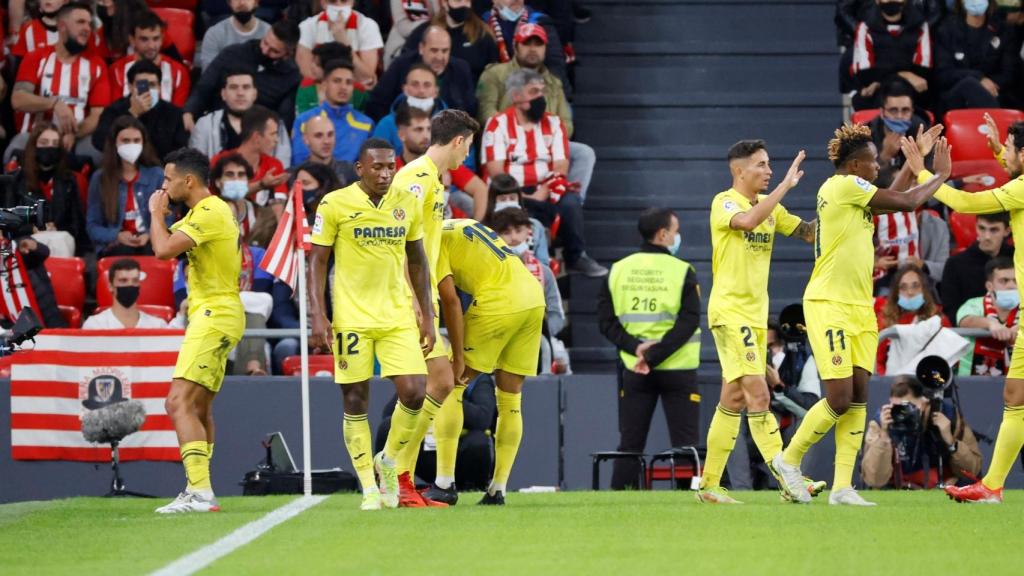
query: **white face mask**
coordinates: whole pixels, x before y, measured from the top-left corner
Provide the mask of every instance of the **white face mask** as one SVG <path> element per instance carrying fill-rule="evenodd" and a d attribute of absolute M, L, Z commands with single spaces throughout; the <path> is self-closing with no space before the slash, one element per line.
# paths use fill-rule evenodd
<path fill-rule="evenodd" d="M 515 201 L 500 201 L 495 203 L 494 212 L 498 212 L 505 209 L 514 208 L 519 208 L 520 204 Z"/>
<path fill-rule="evenodd" d="M 129 144 L 117 145 L 117 152 L 120 158 L 127 162 L 134 164 L 141 154 L 144 145 L 137 143 L 131 143 Z"/>
<path fill-rule="evenodd" d="M 785 351 L 780 351 L 773 354 L 771 360 L 773 365 L 777 370 L 785 358 Z"/>
<path fill-rule="evenodd" d="M 347 20 L 351 16 L 352 8 L 351 6 L 345 6 L 329 5 L 325 7 L 329 21 L 335 22 L 341 19 Z"/>
<path fill-rule="evenodd" d="M 159 103 L 160 99 L 160 91 L 155 88 L 151 88 L 149 91 L 151 98 L 150 110 L 154 107 Z"/>
<path fill-rule="evenodd" d="M 513 246 L 510 245 L 509 248 L 512 252 L 519 256 L 523 255 L 527 252 L 528 246 L 526 242 L 521 242 L 520 244 Z"/>
<path fill-rule="evenodd" d="M 248 182 L 244 180 L 226 180 L 221 187 L 222 197 L 227 200 L 236 201 L 245 198 L 248 193 Z"/>
<path fill-rule="evenodd" d="M 409 106 L 425 111 L 429 113 L 433 111 L 435 100 L 434 98 L 420 98 L 411 96 L 407 96 L 406 101 Z"/>

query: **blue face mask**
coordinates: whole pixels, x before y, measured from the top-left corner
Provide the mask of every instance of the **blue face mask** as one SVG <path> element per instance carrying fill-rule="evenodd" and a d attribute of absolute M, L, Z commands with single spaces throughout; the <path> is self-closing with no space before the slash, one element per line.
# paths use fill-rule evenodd
<path fill-rule="evenodd" d="M 982 16 L 987 13 L 989 5 L 988 0 L 964 0 L 963 3 L 964 9 L 967 14 L 973 16 Z"/>
<path fill-rule="evenodd" d="M 678 252 L 681 245 L 681 235 L 678 233 L 676 233 L 673 243 L 668 249 L 672 255 L 676 255 Z"/>
<path fill-rule="evenodd" d="M 248 193 L 248 183 L 244 180 L 228 180 L 223 183 L 221 192 L 222 197 L 226 200 L 235 201 L 245 198 Z"/>
<path fill-rule="evenodd" d="M 1020 303 L 1020 297 L 1019 292 L 1015 289 L 1011 290 L 997 290 L 995 293 L 995 303 L 998 308 L 1005 310 L 1011 310 L 1017 308 Z"/>
<path fill-rule="evenodd" d="M 503 7 L 499 9 L 499 13 L 502 18 L 507 21 L 514 21 L 518 19 L 526 8 L 523 8 L 517 11 L 512 9 L 508 7 Z"/>
<path fill-rule="evenodd" d="M 917 294 L 916 296 L 910 297 L 899 296 L 898 300 L 898 304 L 901 309 L 913 312 L 919 310 L 924 305 L 925 301 L 923 294 Z"/>
<path fill-rule="evenodd" d="M 883 116 L 881 117 L 886 127 L 892 132 L 903 135 L 909 131 L 911 124 L 911 120 L 890 119 Z"/>

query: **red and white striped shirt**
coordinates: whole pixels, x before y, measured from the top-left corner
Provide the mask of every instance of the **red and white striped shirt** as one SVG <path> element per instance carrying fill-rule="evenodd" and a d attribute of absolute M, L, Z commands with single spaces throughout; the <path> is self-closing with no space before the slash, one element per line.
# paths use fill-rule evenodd
<path fill-rule="evenodd" d="M 159 55 L 159 65 L 161 70 L 160 97 L 164 101 L 173 103 L 176 107 L 183 107 L 189 95 L 191 81 L 188 70 L 184 65 L 164 55 Z M 130 55 L 120 59 L 110 67 L 111 97 L 118 98 L 129 95 L 130 87 L 127 83 L 127 73 L 137 60 L 135 56 Z"/>
<path fill-rule="evenodd" d="M 89 108 L 109 105 L 109 85 L 102 62 L 81 55 L 73 58 L 70 63 L 62 62 L 58 57 L 54 47 L 49 47 L 29 54 L 21 64 L 17 72 L 16 82 L 28 82 L 35 86 L 34 94 L 45 97 L 57 96 L 73 110 L 77 122 L 81 122 L 87 116 Z M 32 126 L 32 114 L 16 112 L 15 124 L 20 132 L 28 132 Z M 52 117 L 52 112 L 47 112 L 44 116 L 48 119 Z"/>
<path fill-rule="evenodd" d="M 40 19 L 33 19 L 23 24 L 19 32 L 18 40 L 11 50 L 12 55 L 24 58 L 29 54 L 37 50 L 56 45 L 59 40 L 57 28 L 48 29 Z M 108 52 L 102 32 L 102 27 L 98 20 L 94 20 L 93 30 L 88 41 L 85 54 L 97 58 L 105 58 Z"/>
<path fill-rule="evenodd" d="M 541 121 L 528 128 L 518 123 L 514 106 L 492 117 L 488 123 L 483 136 L 484 162 L 502 161 L 504 172 L 514 177 L 521 186 L 535 186 L 552 171 L 554 162 L 569 159 L 568 137 L 559 117 L 546 112 Z"/>
<path fill-rule="evenodd" d="M 901 265 L 909 258 L 918 257 L 920 241 L 918 227 L 917 216 L 916 212 L 899 212 L 874 216 L 876 230 L 879 246 L 887 250 L 887 253 L 897 257 Z"/>
<path fill-rule="evenodd" d="M 875 67 L 875 55 L 874 44 L 869 27 L 865 22 L 860 22 L 855 31 L 853 46 L 853 58 L 851 66 L 851 73 L 856 74 L 861 71 L 870 69 Z M 927 22 L 922 25 L 912 61 L 914 65 L 930 69 L 933 65 L 932 42 L 930 36 L 930 29 Z M 889 25 L 888 32 L 894 36 L 900 35 L 903 31 L 903 27 L 899 25 Z"/>

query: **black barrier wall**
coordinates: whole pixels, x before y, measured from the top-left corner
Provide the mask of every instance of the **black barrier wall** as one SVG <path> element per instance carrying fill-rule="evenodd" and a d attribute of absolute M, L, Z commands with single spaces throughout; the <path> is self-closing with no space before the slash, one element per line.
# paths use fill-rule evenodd
<path fill-rule="evenodd" d="M 618 441 L 615 376 L 584 375 L 528 380 L 523 392 L 524 438 L 509 485 L 511 489 L 559 484 L 559 447 L 564 448 L 564 483 L 566 489 L 589 489 L 591 480 L 591 452 L 615 449 Z M 282 431 L 297 462 L 301 464 L 301 406 L 298 380 L 280 377 L 251 378 L 228 377 L 214 406 L 217 425 L 216 450 L 212 470 L 214 486 L 220 496 L 241 494 L 240 480 L 265 456 L 260 442 L 268 433 Z M 10 402 L 9 381 L 1 380 L 0 391 L 0 502 L 103 495 L 108 489 L 111 475 L 108 464 L 12 461 L 10 447 Z M 341 436 L 342 403 L 338 387 L 326 379 L 311 380 L 312 455 L 314 469 L 339 468 L 352 469 Z M 979 433 L 995 438 L 1002 412 L 1002 380 L 966 377 L 959 380 L 964 415 Z M 174 496 L 185 484 L 180 463 L 131 462 L 121 465 L 129 489 L 166 497 Z M 805 473 L 831 483 L 831 464 L 835 446 L 831 434 L 813 447 L 805 463 Z M 719 395 L 718 374 L 700 377 L 702 431 L 706 430 Z M 371 387 L 370 423 L 374 430 L 381 419 L 381 411 L 394 392 L 388 381 L 374 381 Z M 652 454 L 669 447 L 663 412 L 657 410 L 646 450 Z M 740 442 L 729 461 L 729 472 L 735 487 L 744 487 L 746 448 Z M 889 379 L 872 379 L 868 415 L 873 418 L 888 397 Z M 1006 485 L 1011 488 L 1024 488 L 1024 475 L 1016 464 Z M 981 443 L 986 468 L 992 445 Z M 611 470 L 602 469 L 602 486 L 607 486 Z M 560 446 L 559 417 L 564 416 L 563 440 Z"/>

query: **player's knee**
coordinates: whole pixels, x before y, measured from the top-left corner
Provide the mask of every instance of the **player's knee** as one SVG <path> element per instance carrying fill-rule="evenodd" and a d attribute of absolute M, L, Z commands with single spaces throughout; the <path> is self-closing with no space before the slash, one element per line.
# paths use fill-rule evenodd
<path fill-rule="evenodd" d="M 342 386 L 344 411 L 349 414 L 366 414 L 368 407 L 368 385 L 357 383 Z"/>
<path fill-rule="evenodd" d="M 826 400 L 829 406 L 835 414 L 840 415 L 844 414 L 849 408 L 852 401 L 852 391 L 841 391 L 843 392 L 829 393 L 826 396 Z"/>
<path fill-rule="evenodd" d="M 770 398 L 766 389 L 749 392 L 746 397 L 746 407 L 749 412 L 762 412 L 767 411 L 770 407 Z"/>
<path fill-rule="evenodd" d="M 416 387 L 409 387 L 399 393 L 399 397 L 402 404 L 408 408 L 415 410 L 417 410 L 421 408 L 425 398 L 425 392 L 422 388 Z"/>

